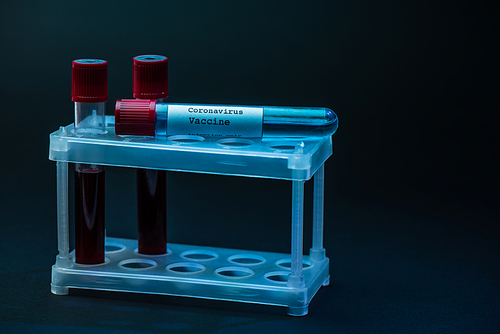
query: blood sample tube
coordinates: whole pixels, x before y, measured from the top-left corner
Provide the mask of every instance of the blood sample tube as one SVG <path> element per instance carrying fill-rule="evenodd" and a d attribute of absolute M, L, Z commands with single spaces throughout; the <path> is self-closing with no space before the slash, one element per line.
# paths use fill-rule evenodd
<path fill-rule="evenodd" d="M 103 166 L 76 164 L 75 167 L 75 262 L 81 264 L 96 264 L 103 263 L 105 258 L 104 253 L 104 245 L 105 235 L 104 231 L 105 225 L 105 204 L 104 200 L 105 192 L 105 172 Z"/>
<path fill-rule="evenodd" d="M 96 264 L 103 263 L 105 259 L 104 252 L 105 232 L 105 172 L 103 166 L 84 164 L 75 164 L 75 262 L 81 264 Z M 79 59 L 72 62 L 72 99 L 75 103 L 75 133 L 85 136 L 94 136 L 105 133 L 105 103 L 108 98 L 107 75 L 107 62 L 99 59 Z"/>
<path fill-rule="evenodd" d="M 123 99 L 117 101 L 115 107 L 115 133 L 119 135 L 142 135 L 151 136 L 190 135 L 224 137 L 315 137 L 330 136 L 338 129 L 338 116 L 331 110 L 327 108 L 252 106 L 208 105 L 158 103 L 154 100 L 131 100 Z"/>
<path fill-rule="evenodd" d="M 147 169 L 136 169 L 137 196 L 137 215 L 138 237 L 138 250 L 139 254 L 156 255 L 165 254 L 167 250 L 166 211 L 166 171 Z M 142 55 L 133 58 L 133 96 L 137 99 L 153 99 L 159 102 L 164 102 L 168 96 L 168 58 L 158 55 Z"/>

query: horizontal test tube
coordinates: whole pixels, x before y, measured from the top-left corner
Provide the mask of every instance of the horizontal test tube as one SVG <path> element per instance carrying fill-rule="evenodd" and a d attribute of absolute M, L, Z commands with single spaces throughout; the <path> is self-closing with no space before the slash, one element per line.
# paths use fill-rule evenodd
<path fill-rule="evenodd" d="M 115 110 L 115 132 L 119 135 L 143 135 L 150 136 L 183 135 L 193 135 L 221 137 L 272 137 L 276 136 L 297 137 L 314 137 L 331 136 L 338 128 L 338 117 L 331 109 L 319 107 L 291 107 L 257 106 L 203 105 L 166 103 L 158 103 L 154 100 L 117 100 Z"/>

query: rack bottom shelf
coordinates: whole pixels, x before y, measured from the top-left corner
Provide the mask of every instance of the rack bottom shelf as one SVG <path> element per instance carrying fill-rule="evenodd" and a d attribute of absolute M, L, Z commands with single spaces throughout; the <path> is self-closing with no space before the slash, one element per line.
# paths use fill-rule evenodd
<path fill-rule="evenodd" d="M 307 314 L 309 303 L 321 286 L 329 285 L 329 258 L 320 261 L 314 261 L 304 255 L 302 276 L 304 284 L 299 287 L 289 286 L 288 281 L 290 270 L 290 255 L 286 254 L 173 244 L 168 244 L 168 253 L 163 255 L 142 255 L 137 252 L 137 240 L 114 238 L 106 238 L 106 263 L 95 265 L 81 265 L 70 261 L 57 261 L 52 270 L 52 293 L 62 295 L 67 294 L 69 288 L 76 288 L 169 295 L 271 305 L 286 306 L 290 315 L 300 316 Z"/>

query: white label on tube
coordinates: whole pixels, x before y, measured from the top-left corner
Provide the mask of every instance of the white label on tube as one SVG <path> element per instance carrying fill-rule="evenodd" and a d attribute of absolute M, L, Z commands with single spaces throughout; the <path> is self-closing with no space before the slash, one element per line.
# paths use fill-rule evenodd
<path fill-rule="evenodd" d="M 262 137 L 263 108 L 251 107 L 206 105 L 202 106 L 198 105 L 177 105 L 173 104 L 168 106 L 167 119 L 167 134 L 172 135 L 182 134 L 189 135 L 195 135 L 207 137 Z"/>

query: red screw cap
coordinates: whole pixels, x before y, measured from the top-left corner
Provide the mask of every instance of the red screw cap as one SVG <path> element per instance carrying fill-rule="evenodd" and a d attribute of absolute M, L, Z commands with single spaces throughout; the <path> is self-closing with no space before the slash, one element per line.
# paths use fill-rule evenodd
<path fill-rule="evenodd" d="M 133 58 L 133 97 L 140 99 L 159 99 L 168 97 L 169 94 L 168 89 L 168 58 L 160 55 L 141 55 Z"/>
<path fill-rule="evenodd" d="M 91 103 L 104 102 L 108 101 L 108 80 L 107 61 L 98 59 L 79 59 L 72 62 L 72 101 L 77 102 Z"/>
<path fill-rule="evenodd" d="M 123 99 L 116 101 L 115 110 L 115 133 L 118 135 L 130 135 L 155 136 L 155 120 L 156 114 L 155 110 L 156 104 L 156 100 L 145 100 Z"/>

